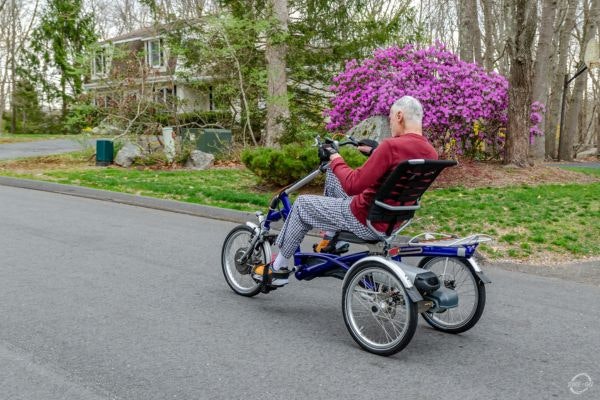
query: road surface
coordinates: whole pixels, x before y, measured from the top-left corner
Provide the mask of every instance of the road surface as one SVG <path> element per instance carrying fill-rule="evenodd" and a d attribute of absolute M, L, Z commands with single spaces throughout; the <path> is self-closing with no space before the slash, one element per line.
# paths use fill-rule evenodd
<path fill-rule="evenodd" d="M 488 287 L 488 306 L 478 325 L 469 332 L 454 336 L 438 333 L 422 322 L 407 349 L 387 359 L 361 351 L 348 334 L 341 315 L 341 282 L 327 277 L 309 282 L 292 281 L 288 287 L 250 299 L 234 295 L 225 283 L 220 270 L 220 249 L 223 238 L 234 224 L 191 216 L 57 194 L 0 186 L 0 399 L 144 399 L 512 399 L 600 399 L 600 287 L 492 268 L 486 271 L 494 283 Z M 579 374 L 570 388 L 587 388 L 588 375 L 594 385 L 579 395 L 571 393 L 569 384 Z"/>
<path fill-rule="evenodd" d="M 77 151 L 82 149 L 82 145 L 75 140 L 59 139 L 55 140 L 49 140 L 29 142 L 24 142 L 5 144 L 0 144 L 0 160 L 14 159 L 18 158 L 42 156 L 47 155 L 57 154 Z M 95 146 L 95 141 L 90 141 L 91 146 Z"/>

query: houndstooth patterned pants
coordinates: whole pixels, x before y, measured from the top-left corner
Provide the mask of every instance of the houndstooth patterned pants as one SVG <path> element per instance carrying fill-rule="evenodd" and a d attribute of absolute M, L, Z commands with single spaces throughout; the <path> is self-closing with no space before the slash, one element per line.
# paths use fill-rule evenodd
<path fill-rule="evenodd" d="M 314 228 L 322 229 L 335 232 L 342 230 L 350 231 L 362 239 L 369 240 L 379 238 L 369 228 L 358 221 L 351 212 L 350 205 L 352 198 L 345 193 L 340 182 L 329 168 L 326 173 L 324 196 L 312 195 L 300 195 L 293 204 L 292 209 L 277 238 L 276 243 L 280 250 L 281 255 L 287 259 L 291 258 L 302 241 L 307 232 Z"/>

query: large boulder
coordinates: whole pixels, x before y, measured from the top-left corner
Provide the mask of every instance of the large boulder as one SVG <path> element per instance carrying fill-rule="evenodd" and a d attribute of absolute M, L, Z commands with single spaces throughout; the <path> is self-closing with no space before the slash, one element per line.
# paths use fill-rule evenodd
<path fill-rule="evenodd" d="M 115 136 L 123 132 L 122 131 L 121 129 L 113 125 L 111 125 L 103 121 L 97 126 L 92 129 L 91 133 L 94 135 L 102 135 Z"/>
<path fill-rule="evenodd" d="M 214 163 L 214 155 L 197 150 L 192 150 L 190 155 L 185 165 L 186 168 L 197 170 L 202 170 L 210 168 Z"/>
<path fill-rule="evenodd" d="M 384 139 L 390 137 L 391 133 L 389 122 L 388 116 L 378 115 L 366 119 L 362 121 L 347 132 L 347 135 L 354 137 L 356 139 L 361 139 L 368 138 L 380 142 Z"/>
<path fill-rule="evenodd" d="M 576 157 L 577 159 L 581 159 L 595 156 L 597 153 L 597 149 L 595 148 L 590 148 L 590 149 L 577 153 Z"/>
<path fill-rule="evenodd" d="M 133 143 L 128 142 L 119 150 L 115 158 L 114 162 L 118 165 L 124 167 L 130 167 L 136 158 L 142 156 L 142 152 L 141 147 Z"/>

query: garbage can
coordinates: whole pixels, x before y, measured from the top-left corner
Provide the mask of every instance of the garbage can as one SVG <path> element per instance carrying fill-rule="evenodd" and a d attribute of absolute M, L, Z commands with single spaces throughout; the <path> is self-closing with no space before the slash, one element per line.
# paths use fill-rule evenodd
<path fill-rule="evenodd" d="M 114 146 L 112 140 L 96 140 L 96 166 L 106 166 L 110 165 L 113 161 L 114 153 Z"/>
<path fill-rule="evenodd" d="M 223 129 L 203 129 L 201 135 L 200 134 L 196 143 L 196 148 L 204 152 L 209 153 L 215 154 L 221 152 L 225 150 L 231 146 L 232 138 L 232 134 L 231 130 Z"/>

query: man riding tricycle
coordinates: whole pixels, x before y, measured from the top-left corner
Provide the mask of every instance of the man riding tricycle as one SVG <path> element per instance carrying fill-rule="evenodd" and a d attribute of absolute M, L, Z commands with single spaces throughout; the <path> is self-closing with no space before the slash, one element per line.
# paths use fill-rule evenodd
<path fill-rule="evenodd" d="M 258 212 L 258 225 L 250 222 L 233 229 L 225 240 L 222 251 L 222 267 L 227 283 L 238 295 L 249 296 L 269 292 L 286 285 L 292 272 L 299 281 L 328 276 L 343 279 L 342 307 L 345 324 L 354 340 L 367 351 L 381 355 L 391 355 L 403 349 L 415 333 L 418 313 L 434 328 L 449 333 L 465 332 L 476 324 L 485 308 L 485 284 L 490 282 L 472 257 L 479 243 L 491 239 L 483 234 L 460 239 L 448 235 L 424 233 L 402 243 L 394 243 L 398 234 L 409 224 L 420 204 L 421 197 L 444 168 L 455 165 L 456 161 L 438 160 L 436 151 L 422 134 L 422 106 L 416 99 L 405 95 L 392 105 L 390 112 L 391 137 L 378 144 L 373 141 L 357 141 L 350 137 L 340 143 L 316 138 L 321 164 L 315 171 L 281 191 L 272 199 L 266 216 Z M 348 167 L 337 151 L 342 145 L 355 145 L 369 157 L 363 166 L 354 170 Z M 292 207 L 289 195 L 312 181 L 322 173 L 326 174 L 324 196 L 299 195 Z M 300 244 L 311 228 L 325 231 L 324 241 L 315 245 L 310 253 L 301 252 Z M 285 221 L 278 235 L 271 233 L 271 223 L 281 220 Z M 406 256 L 422 258 L 417 267 L 401 260 Z M 354 253 L 348 252 L 350 244 L 362 245 L 367 249 Z M 280 252 L 272 257 L 271 247 L 275 243 Z"/>

